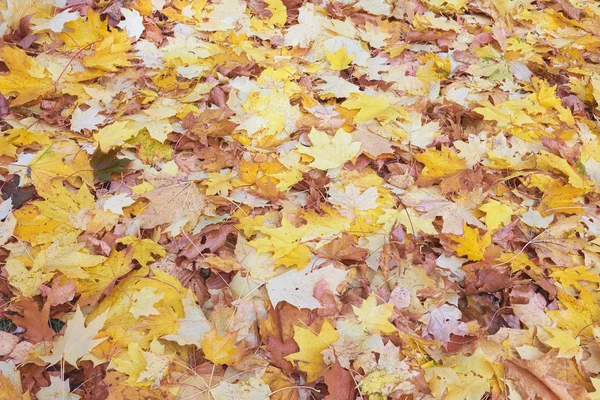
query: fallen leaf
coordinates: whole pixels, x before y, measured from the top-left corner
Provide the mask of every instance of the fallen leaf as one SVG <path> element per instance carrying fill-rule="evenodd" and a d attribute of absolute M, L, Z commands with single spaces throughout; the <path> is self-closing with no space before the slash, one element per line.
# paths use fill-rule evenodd
<path fill-rule="evenodd" d="M 288 355 L 285 359 L 295 364 L 299 370 L 307 373 L 307 382 L 312 382 L 321 377 L 326 367 L 326 365 L 321 354 L 328 346 L 338 338 L 338 332 L 330 324 L 327 320 L 325 320 L 318 335 L 314 330 L 309 327 L 306 328 L 297 326 L 294 327 L 294 339 L 300 348 L 299 352 Z"/>
<path fill-rule="evenodd" d="M 76 366 L 78 360 L 89 352 L 96 346 L 107 338 L 98 339 L 94 339 L 104 324 L 108 315 L 108 310 L 93 320 L 86 326 L 84 326 L 85 317 L 78 306 L 73 317 L 74 318 L 67 322 L 65 333 L 56 340 L 52 347 L 52 354 L 40 357 L 46 362 L 52 365 L 63 359 L 71 365 Z"/>

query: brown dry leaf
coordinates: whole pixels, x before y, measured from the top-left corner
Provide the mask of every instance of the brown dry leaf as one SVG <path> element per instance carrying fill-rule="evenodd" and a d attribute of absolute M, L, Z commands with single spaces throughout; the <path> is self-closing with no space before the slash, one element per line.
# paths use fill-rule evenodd
<path fill-rule="evenodd" d="M 51 304 L 48 300 L 41 309 L 38 308 L 38 304 L 33 300 L 28 298 L 23 298 L 18 303 L 22 308 L 22 316 L 12 316 L 11 319 L 15 325 L 22 327 L 27 330 L 26 331 L 23 336 L 35 344 L 44 341 L 51 341 L 55 333 L 49 326 L 49 317 Z"/>
<path fill-rule="evenodd" d="M 176 397 L 167 390 L 145 387 L 127 385 L 126 382 L 128 378 L 127 375 L 114 371 L 109 371 L 106 377 L 106 381 L 108 385 L 108 389 L 110 394 L 110 399 L 119 400 L 174 400 Z"/>
<path fill-rule="evenodd" d="M 19 341 L 19 337 L 3 331 L 0 331 L 0 357 L 4 356 L 11 353 Z"/>
<path fill-rule="evenodd" d="M 386 154 L 391 156 L 394 152 L 391 141 L 373 133 L 366 129 L 358 129 L 352 133 L 352 141 L 361 143 L 360 151 L 365 154 L 374 159 L 378 158 L 382 155 Z"/>
<path fill-rule="evenodd" d="M 142 229 L 150 229 L 163 224 L 177 224 L 177 233 L 185 225 L 189 224 L 193 227 L 197 224 L 200 217 L 209 206 L 205 196 L 201 194 L 195 183 L 184 183 L 161 187 L 143 195 L 151 202 L 143 211 L 141 215 L 136 219 L 139 223 Z"/>
<path fill-rule="evenodd" d="M 298 389 L 294 387 L 296 383 L 291 379 L 281 370 L 275 367 L 269 366 L 261 377 L 264 382 L 268 384 L 272 393 L 269 399 L 278 400 L 299 400 L 300 397 Z"/>
<path fill-rule="evenodd" d="M 580 217 L 574 216 L 560 221 L 554 225 L 545 230 L 531 241 L 531 245 L 536 251 L 540 259 L 549 258 L 557 265 L 564 266 L 576 266 L 574 258 L 585 247 L 586 243 L 582 238 L 575 237 L 575 233 L 580 226 L 579 221 Z"/>
<path fill-rule="evenodd" d="M 324 372 L 324 381 L 327 386 L 329 394 L 325 398 L 325 400 L 351 400 L 355 399 L 355 382 L 350 371 L 343 369 L 338 360 L 336 360 L 335 364 L 329 369 Z"/>
<path fill-rule="evenodd" d="M 506 378 L 510 379 L 514 382 L 518 392 L 524 398 L 538 398 L 552 400 L 577 400 L 587 398 L 587 392 L 582 386 L 574 385 L 547 375 L 551 368 L 552 364 L 552 358 L 555 357 L 554 352 L 550 352 L 543 358 L 539 360 L 506 360 L 504 365 Z"/>

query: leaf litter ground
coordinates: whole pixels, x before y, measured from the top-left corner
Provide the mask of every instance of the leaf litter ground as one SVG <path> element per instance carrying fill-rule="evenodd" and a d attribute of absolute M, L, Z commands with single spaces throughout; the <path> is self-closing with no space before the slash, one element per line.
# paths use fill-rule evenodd
<path fill-rule="evenodd" d="M 357 0 L 121 0 L 5 0 L 0 3 L 0 275 L 0 399 L 328 399 L 459 399 L 600 399 L 600 219 L 598 215 L 600 172 L 600 5 L 593 0 Z"/>

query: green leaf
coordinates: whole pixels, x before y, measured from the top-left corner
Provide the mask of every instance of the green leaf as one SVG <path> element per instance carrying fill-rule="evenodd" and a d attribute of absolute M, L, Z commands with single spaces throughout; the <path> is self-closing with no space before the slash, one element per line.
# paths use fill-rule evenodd
<path fill-rule="evenodd" d="M 113 173 L 119 173 L 127 171 L 127 168 L 123 168 L 131 162 L 131 160 L 126 158 L 122 159 L 117 158 L 118 148 L 116 148 L 104 153 L 97 149 L 91 158 L 90 163 L 94 171 L 94 174 L 96 178 L 102 181 L 106 181 L 111 179 L 110 176 Z"/>

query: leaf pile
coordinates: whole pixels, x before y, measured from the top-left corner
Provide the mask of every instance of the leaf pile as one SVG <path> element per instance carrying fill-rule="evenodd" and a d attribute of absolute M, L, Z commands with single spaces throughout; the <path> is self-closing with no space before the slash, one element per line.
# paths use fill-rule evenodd
<path fill-rule="evenodd" d="M 5 0 L 0 3 L 0 275 L 0 399 L 308 399 L 512 399 L 600 399 L 600 121 L 600 6 L 595 0 L 321 0 Z"/>

